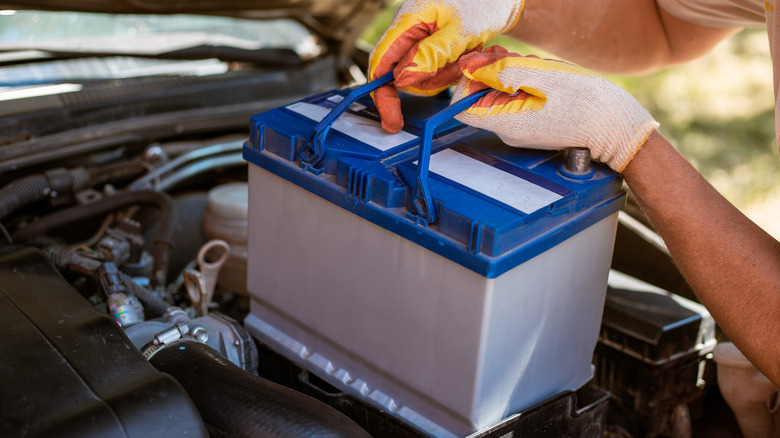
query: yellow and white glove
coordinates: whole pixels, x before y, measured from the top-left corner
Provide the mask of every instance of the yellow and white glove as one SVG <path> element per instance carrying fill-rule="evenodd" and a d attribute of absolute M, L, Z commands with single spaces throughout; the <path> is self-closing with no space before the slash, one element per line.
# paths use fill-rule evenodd
<path fill-rule="evenodd" d="M 395 83 L 376 90 L 373 95 L 384 128 L 390 132 L 396 132 L 404 126 L 396 87 L 413 94 L 422 95 L 434 95 L 455 84 L 461 76 L 456 60 L 464 53 L 481 49 L 483 44 L 497 35 L 512 28 L 519 18 L 524 0 L 407 0 L 396 10 L 392 23 L 380 39 L 371 54 L 369 64 L 369 79 L 373 80 L 389 72 L 394 71 Z"/>
<path fill-rule="evenodd" d="M 615 171 L 622 172 L 651 133 L 659 125 L 647 111 L 627 92 L 604 77 L 586 69 L 566 62 L 508 53 L 502 47 L 494 46 L 483 53 L 474 52 L 465 55 L 458 61 L 463 75 L 453 95 L 453 102 L 488 87 L 494 89 L 467 110 L 455 118 L 467 124 L 495 132 L 507 145 L 540 149 L 560 149 L 572 147 L 589 148 L 592 157 L 605 163 Z"/>

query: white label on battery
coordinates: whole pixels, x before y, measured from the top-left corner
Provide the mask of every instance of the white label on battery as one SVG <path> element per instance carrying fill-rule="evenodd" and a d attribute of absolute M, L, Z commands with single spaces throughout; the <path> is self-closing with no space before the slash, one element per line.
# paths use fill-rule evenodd
<path fill-rule="evenodd" d="M 335 94 L 327 98 L 328 101 L 338 104 L 339 103 L 344 99 L 344 96 L 337 94 Z M 366 109 L 366 106 L 356 102 L 351 105 L 350 105 L 349 109 L 358 112 L 363 110 Z"/>
<path fill-rule="evenodd" d="M 373 147 L 382 151 L 386 151 L 395 147 L 413 140 L 418 137 L 403 130 L 393 134 L 387 133 L 377 121 L 347 113 L 343 113 L 335 122 L 332 126 L 332 128 Z M 322 120 L 332 109 L 305 102 L 298 102 L 285 107 L 288 109 L 316 121 Z"/>
<path fill-rule="evenodd" d="M 531 213 L 550 204 L 562 198 L 562 196 L 519 177 L 447 148 L 431 156 L 429 167 L 429 171 L 470 188 L 527 214 Z"/>

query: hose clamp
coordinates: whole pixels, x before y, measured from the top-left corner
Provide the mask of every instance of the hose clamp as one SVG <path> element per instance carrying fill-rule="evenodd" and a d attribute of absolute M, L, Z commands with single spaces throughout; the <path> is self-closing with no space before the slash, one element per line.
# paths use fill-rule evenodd
<path fill-rule="evenodd" d="M 149 360 L 158 352 L 170 344 L 182 339 L 191 337 L 189 332 L 190 330 L 188 324 L 184 322 L 180 322 L 167 329 L 160 332 L 155 335 L 152 341 L 146 344 L 141 350 L 144 357 Z"/>

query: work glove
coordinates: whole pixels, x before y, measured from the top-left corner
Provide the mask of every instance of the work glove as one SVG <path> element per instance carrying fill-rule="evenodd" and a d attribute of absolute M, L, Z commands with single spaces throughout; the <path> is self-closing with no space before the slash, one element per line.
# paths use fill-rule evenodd
<path fill-rule="evenodd" d="M 524 0 L 407 0 L 396 10 L 392 23 L 380 39 L 371 54 L 369 64 L 369 79 L 373 80 L 389 72 L 394 71 L 395 84 L 382 87 L 372 94 L 385 130 L 393 133 L 403 128 L 403 122 L 397 88 L 412 94 L 432 96 L 457 83 L 460 76 L 457 60 L 464 53 L 481 49 L 483 44 L 495 36 L 512 28 L 518 20 Z"/>
<path fill-rule="evenodd" d="M 453 94 L 453 102 L 485 88 L 494 89 L 456 117 L 461 122 L 495 132 L 507 145 L 540 149 L 588 148 L 593 159 L 599 160 L 621 173 L 658 124 L 648 112 L 627 92 L 604 77 L 581 67 L 565 62 L 509 53 L 499 46 L 492 46 L 486 52 L 465 54 L 458 62 L 463 76 Z"/>

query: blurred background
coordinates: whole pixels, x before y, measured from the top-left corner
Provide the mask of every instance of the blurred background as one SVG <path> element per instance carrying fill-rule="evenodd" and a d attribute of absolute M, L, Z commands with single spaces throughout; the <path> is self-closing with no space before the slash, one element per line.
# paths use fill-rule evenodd
<path fill-rule="evenodd" d="M 780 224 L 775 213 L 780 210 L 780 161 L 775 140 L 772 68 L 766 29 L 747 29 L 722 42 L 707 55 L 692 62 L 640 77 L 609 76 L 612 80 L 631 92 L 660 123 L 662 132 L 720 192 L 747 215 L 771 234 L 780 240 Z M 363 43 L 371 48 L 391 22 L 393 8 L 388 8 L 363 35 Z M 548 55 L 531 47 L 502 36 L 491 42 L 502 45 L 511 51 L 523 54 Z"/>

